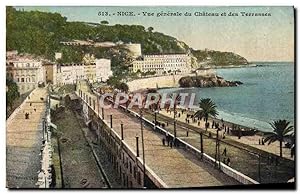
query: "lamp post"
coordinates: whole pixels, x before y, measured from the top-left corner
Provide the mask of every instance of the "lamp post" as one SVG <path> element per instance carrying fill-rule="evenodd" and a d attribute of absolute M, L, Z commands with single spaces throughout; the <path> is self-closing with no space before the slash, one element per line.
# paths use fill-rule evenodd
<path fill-rule="evenodd" d="M 203 157 L 203 134 L 201 131 L 200 136 L 200 146 L 201 156 L 201 160 Z"/>
<path fill-rule="evenodd" d="M 124 140 L 123 126 L 123 123 L 121 123 L 121 139 Z"/>
<path fill-rule="evenodd" d="M 139 144 L 138 141 L 139 143 L 139 138 L 140 137 L 136 136 L 136 156 L 139 157 Z"/>
<path fill-rule="evenodd" d="M 145 156 L 144 141 L 144 137 L 143 130 L 144 132 L 143 127 L 143 120 L 142 107 L 140 110 L 140 116 L 141 132 L 142 144 L 142 148 L 143 154 L 142 152 L 143 156 L 143 171 L 144 173 L 143 184 L 145 188 L 145 174 L 146 176 L 145 169 Z"/>
<path fill-rule="evenodd" d="M 261 155 L 260 154 L 256 155 L 258 156 L 258 173 L 259 183 L 261 183 Z"/>
<path fill-rule="evenodd" d="M 219 128 L 217 128 L 216 144 L 215 151 L 215 166 L 217 166 L 217 162 L 219 154 L 218 151 L 219 153 Z"/>
<path fill-rule="evenodd" d="M 157 119 L 157 115 L 158 111 L 156 110 L 154 111 L 155 117 L 155 123 L 154 123 L 156 127 Z"/>
<path fill-rule="evenodd" d="M 104 108 L 103 107 L 101 108 L 102 112 L 102 118 L 104 121 Z"/>
<path fill-rule="evenodd" d="M 112 113 L 110 116 L 110 128 L 113 128 L 112 117 Z"/>

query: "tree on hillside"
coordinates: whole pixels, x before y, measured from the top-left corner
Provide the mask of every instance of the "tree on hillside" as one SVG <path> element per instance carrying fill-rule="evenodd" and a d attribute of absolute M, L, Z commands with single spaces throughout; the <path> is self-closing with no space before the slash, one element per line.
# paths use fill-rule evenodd
<path fill-rule="evenodd" d="M 14 101 L 20 96 L 19 92 L 18 91 L 18 87 L 16 83 L 11 79 L 8 79 L 7 77 L 6 82 L 7 89 L 6 94 L 6 105 L 11 109 L 12 109 Z"/>
<path fill-rule="evenodd" d="M 127 93 L 129 90 L 129 88 L 127 84 L 123 82 L 122 82 L 117 85 L 117 89 L 121 90 L 123 92 Z"/>
<path fill-rule="evenodd" d="M 100 24 L 105 25 L 109 24 L 109 22 L 105 20 L 104 20 L 100 22 Z"/>
<path fill-rule="evenodd" d="M 154 29 L 153 27 L 148 27 L 148 32 L 152 32 Z"/>
<path fill-rule="evenodd" d="M 284 140 L 284 138 L 287 138 L 291 136 L 293 132 L 294 128 L 294 127 L 290 125 L 290 122 L 288 122 L 285 120 L 277 120 L 270 123 L 270 124 L 273 129 L 273 131 L 264 133 L 264 138 L 265 136 L 264 142 L 268 142 L 268 144 L 270 144 L 274 142 L 279 141 L 280 145 L 280 157 L 282 157 L 282 144 Z"/>

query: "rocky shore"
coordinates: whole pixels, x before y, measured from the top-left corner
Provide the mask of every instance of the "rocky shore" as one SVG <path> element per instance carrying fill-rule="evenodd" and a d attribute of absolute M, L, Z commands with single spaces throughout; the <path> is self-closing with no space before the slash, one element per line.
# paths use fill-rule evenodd
<path fill-rule="evenodd" d="M 234 87 L 243 84 L 242 82 L 238 81 L 229 81 L 224 79 L 224 78 L 217 76 L 186 76 L 181 78 L 180 77 L 179 83 L 180 87 L 198 87 L 202 88 L 215 87 Z"/>

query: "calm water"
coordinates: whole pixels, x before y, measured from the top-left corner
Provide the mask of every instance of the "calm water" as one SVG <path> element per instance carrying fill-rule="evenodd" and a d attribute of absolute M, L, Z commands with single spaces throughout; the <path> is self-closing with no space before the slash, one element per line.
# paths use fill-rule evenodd
<path fill-rule="evenodd" d="M 239 124 L 256 128 L 263 131 L 267 131 L 271 129 L 269 124 L 272 120 L 285 119 L 293 123 L 294 123 L 294 67 L 293 63 L 255 63 L 265 65 L 261 67 L 233 68 L 235 69 L 218 69 L 217 74 L 223 77 L 227 80 L 238 80 L 243 82 L 244 84 L 237 87 L 211 88 L 164 89 L 160 92 L 170 92 L 174 91 L 179 92 L 196 92 L 196 103 L 197 105 L 200 98 L 210 98 L 217 104 L 219 113 L 218 119 L 219 118 Z"/>

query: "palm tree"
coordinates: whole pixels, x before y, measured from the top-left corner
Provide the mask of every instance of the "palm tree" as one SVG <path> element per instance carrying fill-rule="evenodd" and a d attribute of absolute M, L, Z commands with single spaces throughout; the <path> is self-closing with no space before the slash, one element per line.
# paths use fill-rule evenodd
<path fill-rule="evenodd" d="M 210 98 L 203 98 L 205 99 L 200 99 L 200 104 L 199 102 L 200 108 L 201 109 L 197 111 L 194 115 L 194 117 L 202 118 L 203 116 L 205 119 L 205 127 L 207 131 L 207 126 L 208 117 L 210 116 L 215 117 L 219 114 L 218 113 L 216 109 L 217 106 L 215 104 Z"/>
<path fill-rule="evenodd" d="M 282 144 L 284 140 L 284 138 L 288 137 L 291 135 L 292 135 L 294 127 L 292 126 L 290 126 L 290 122 L 288 122 L 285 120 L 276 120 L 278 121 L 274 121 L 271 123 L 270 124 L 273 129 L 273 131 L 264 133 L 265 138 L 264 141 L 264 142 L 268 142 L 268 144 L 270 144 L 276 141 L 279 141 L 280 143 L 280 157 L 282 157 Z"/>

